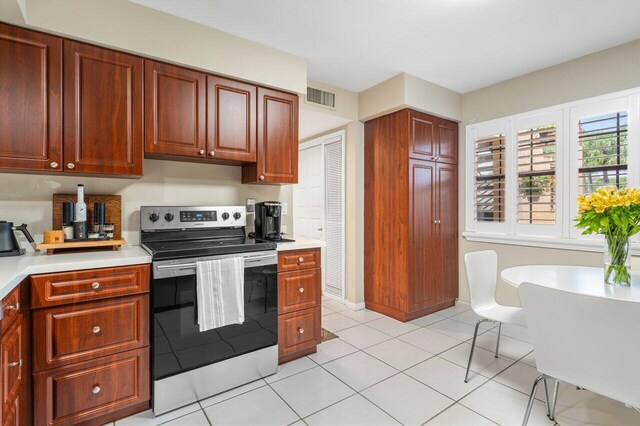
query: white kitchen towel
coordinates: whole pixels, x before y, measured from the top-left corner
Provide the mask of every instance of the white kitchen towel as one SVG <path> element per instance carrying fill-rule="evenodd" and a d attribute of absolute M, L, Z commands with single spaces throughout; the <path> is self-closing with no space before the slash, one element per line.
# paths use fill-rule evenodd
<path fill-rule="evenodd" d="M 240 257 L 196 262 L 198 326 L 201 332 L 233 324 L 242 324 L 244 320 L 244 259 Z"/>

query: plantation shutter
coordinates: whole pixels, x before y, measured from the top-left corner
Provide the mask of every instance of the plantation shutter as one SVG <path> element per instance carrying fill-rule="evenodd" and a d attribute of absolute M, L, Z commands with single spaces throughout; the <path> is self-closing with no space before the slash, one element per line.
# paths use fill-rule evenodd
<path fill-rule="evenodd" d="M 628 120 L 627 111 L 613 113 L 579 120 L 578 172 L 578 187 L 580 194 L 590 194 L 602 186 L 613 185 L 619 188 L 627 187 L 628 175 L 627 171 L 628 155 L 627 124 Z"/>
<path fill-rule="evenodd" d="M 556 224 L 556 144 L 557 130 L 555 125 L 546 125 L 533 128 L 522 129 L 518 133 L 518 223 L 525 224 Z"/>
<path fill-rule="evenodd" d="M 475 156 L 474 172 L 475 182 L 474 189 L 475 211 L 475 217 L 478 222 L 505 222 L 505 178 L 506 156 L 506 139 L 504 134 L 497 134 L 476 139 L 474 148 Z"/>

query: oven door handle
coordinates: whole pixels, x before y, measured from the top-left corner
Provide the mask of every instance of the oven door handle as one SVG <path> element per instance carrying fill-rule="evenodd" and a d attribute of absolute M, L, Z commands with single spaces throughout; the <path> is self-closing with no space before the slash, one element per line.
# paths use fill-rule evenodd
<path fill-rule="evenodd" d="M 196 269 L 196 262 L 179 264 L 165 265 L 156 265 L 157 270 L 162 270 L 185 269 Z M 275 253 L 270 255 L 257 256 L 249 257 L 244 257 L 245 262 L 249 262 L 256 261 L 269 258 L 276 257 Z"/>

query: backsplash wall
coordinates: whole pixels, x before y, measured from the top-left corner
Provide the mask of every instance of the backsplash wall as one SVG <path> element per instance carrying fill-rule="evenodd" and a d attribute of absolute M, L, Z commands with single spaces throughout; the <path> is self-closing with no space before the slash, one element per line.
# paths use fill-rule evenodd
<path fill-rule="evenodd" d="M 244 205 L 247 198 L 254 198 L 258 201 L 272 200 L 288 203 L 288 214 L 283 216 L 283 222 L 289 234 L 293 233 L 292 208 L 292 186 L 242 185 L 241 180 L 241 167 L 146 159 L 144 165 L 144 177 L 137 179 L 82 177 L 59 175 L 0 174 L 0 220 L 12 221 L 17 224 L 26 223 L 37 242 L 41 242 L 43 231 L 51 229 L 52 224 L 52 193 L 75 193 L 77 184 L 84 183 L 86 194 L 118 194 L 122 196 L 123 223 L 123 238 L 130 244 L 139 244 L 139 208 L 143 205 Z M 248 217 L 248 227 L 253 229 L 253 215 Z"/>

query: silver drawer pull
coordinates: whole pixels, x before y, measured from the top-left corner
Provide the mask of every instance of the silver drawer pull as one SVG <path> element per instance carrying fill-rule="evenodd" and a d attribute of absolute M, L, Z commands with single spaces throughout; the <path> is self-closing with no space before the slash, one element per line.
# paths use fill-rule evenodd
<path fill-rule="evenodd" d="M 56 162 L 51 162 L 50 165 L 51 168 L 57 168 L 59 164 Z"/>
<path fill-rule="evenodd" d="M 299 334 L 303 334 L 305 330 L 303 329 L 305 328 L 298 328 L 298 330 Z"/>
<path fill-rule="evenodd" d="M 7 305 L 5 308 L 5 310 L 14 310 L 19 311 L 20 307 L 20 303 L 16 303 L 15 305 Z"/>
<path fill-rule="evenodd" d="M 21 367 L 23 364 L 23 362 L 21 358 L 19 361 L 8 363 L 8 366 L 11 367 Z"/>
<path fill-rule="evenodd" d="M 100 393 L 101 389 L 100 387 L 96 385 L 96 386 L 93 387 L 92 392 L 93 394 L 97 394 Z"/>
<path fill-rule="evenodd" d="M 300 293 L 304 293 L 304 291 L 305 291 L 303 287 L 300 287 L 299 290 Z"/>
<path fill-rule="evenodd" d="M 266 176 L 262 175 L 258 178 L 262 181 L 266 178 L 264 177 Z"/>
<path fill-rule="evenodd" d="M 68 169 L 73 169 L 75 168 L 75 164 L 73 163 L 68 163 L 67 166 Z"/>
<path fill-rule="evenodd" d="M 100 283 L 98 282 L 93 282 L 91 285 L 92 288 L 95 289 L 99 289 L 100 287 Z"/>
<path fill-rule="evenodd" d="M 99 326 L 94 326 L 92 330 L 93 334 L 97 334 L 100 333 L 101 329 Z"/>
<path fill-rule="evenodd" d="M 209 155 L 212 156 L 216 155 L 215 154 L 215 152 L 216 151 L 213 150 L 209 151 Z"/>
<path fill-rule="evenodd" d="M 302 263 L 304 260 L 304 258 L 303 257 L 299 257 L 298 261 L 300 262 L 298 263 Z"/>

